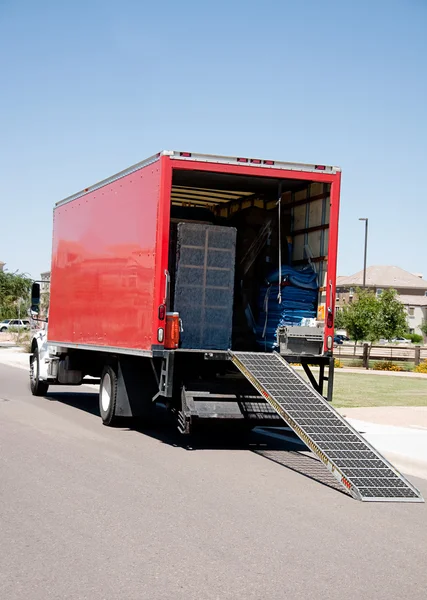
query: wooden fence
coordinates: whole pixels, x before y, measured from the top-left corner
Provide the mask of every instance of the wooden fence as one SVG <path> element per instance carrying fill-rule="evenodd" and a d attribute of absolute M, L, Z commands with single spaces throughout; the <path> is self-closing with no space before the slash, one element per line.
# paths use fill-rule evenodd
<path fill-rule="evenodd" d="M 334 355 L 336 358 L 351 359 L 362 359 L 364 367 L 368 368 L 369 360 L 386 360 L 394 362 L 411 362 L 417 365 L 422 361 L 427 359 L 427 347 L 401 345 L 373 345 L 369 351 L 369 344 L 360 344 L 356 345 L 349 343 L 348 344 L 338 345 L 334 348 Z"/>

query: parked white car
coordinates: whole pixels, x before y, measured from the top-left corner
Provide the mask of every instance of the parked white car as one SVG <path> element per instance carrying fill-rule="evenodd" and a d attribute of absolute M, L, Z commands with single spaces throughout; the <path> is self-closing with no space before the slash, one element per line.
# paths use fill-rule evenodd
<path fill-rule="evenodd" d="M 15 329 L 13 328 L 20 329 L 30 329 L 30 321 L 26 319 L 25 320 L 21 319 L 6 319 L 0 322 L 0 332 L 5 332 L 9 330 L 10 328 Z"/>
<path fill-rule="evenodd" d="M 405 338 L 399 337 L 395 337 L 397 338 L 392 339 L 392 343 L 403 344 L 410 344 L 411 342 L 412 341 Z"/>

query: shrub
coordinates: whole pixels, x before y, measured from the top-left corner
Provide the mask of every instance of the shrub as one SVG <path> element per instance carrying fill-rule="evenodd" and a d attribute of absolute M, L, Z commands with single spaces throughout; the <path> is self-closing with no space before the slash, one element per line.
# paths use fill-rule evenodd
<path fill-rule="evenodd" d="M 423 338 L 422 335 L 416 334 L 405 334 L 404 337 L 409 340 L 413 343 L 415 344 L 419 344 L 423 342 Z"/>
<path fill-rule="evenodd" d="M 391 361 L 376 361 L 373 366 L 374 370 L 400 372 L 404 370 L 399 366 L 395 364 Z"/>
<path fill-rule="evenodd" d="M 10 326 L 7 331 L 12 334 L 19 334 L 22 330 L 23 329 L 15 326 Z"/>
<path fill-rule="evenodd" d="M 32 338 L 30 332 L 25 332 L 25 333 L 19 340 L 19 345 L 22 349 L 23 352 L 27 353 L 31 353 L 32 345 Z"/>
<path fill-rule="evenodd" d="M 336 358 L 335 357 L 334 362 L 335 368 L 343 368 L 344 366 L 341 360 Z"/>
<path fill-rule="evenodd" d="M 425 360 L 423 360 L 420 364 L 415 367 L 413 371 L 417 373 L 420 373 L 427 374 L 427 359 Z"/>

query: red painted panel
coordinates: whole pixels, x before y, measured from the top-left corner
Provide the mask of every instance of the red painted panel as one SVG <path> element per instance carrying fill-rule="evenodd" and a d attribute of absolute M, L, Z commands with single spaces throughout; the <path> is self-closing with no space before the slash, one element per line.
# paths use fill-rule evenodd
<path fill-rule="evenodd" d="M 54 210 L 54 223 L 49 322 L 49 340 L 57 342 L 146 350 L 151 350 L 151 345 L 157 342 L 157 305 L 160 295 L 159 286 L 160 278 L 156 270 L 156 249 L 163 234 L 158 231 L 158 217 L 165 221 L 164 211 L 161 207 L 162 160 L 160 160 L 72 201 L 58 207 Z"/>
<path fill-rule="evenodd" d="M 335 181 L 331 184 L 330 201 L 331 205 L 330 210 L 329 240 L 328 257 L 327 291 L 326 302 L 326 311 L 325 320 L 327 324 L 328 311 L 331 310 L 333 317 L 335 312 L 336 279 L 337 275 L 338 232 L 339 223 L 340 189 L 341 175 L 339 172 L 335 177 Z M 325 341 L 327 336 L 334 336 L 334 326 L 329 329 L 326 325 L 325 332 Z M 327 350 L 326 343 L 325 344 L 325 350 Z"/>
<path fill-rule="evenodd" d="M 152 343 L 157 343 L 157 334 L 158 328 L 165 328 L 165 321 L 158 320 L 158 310 L 159 306 L 166 303 L 166 273 L 169 268 L 169 242 L 170 220 L 171 193 L 172 183 L 172 172 L 171 163 L 169 157 L 162 157 L 161 196 L 158 213 L 158 221 L 156 253 L 155 292 L 154 300 L 156 309 L 155 314 L 153 336 L 156 340 Z"/>
<path fill-rule="evenodd" d="M 308 172 L 293 170 L 280 169 L 260 167 L 259 166 L 233 165 L 217 163 L 204 163 L 196 161 L 182 160 L 171 160 L 174 169 L 214 172 L 250 176 L 275 178 L 284 179 L 294 179 L 304 181 L 308 181 L 328 183 L 335 181 L 339 173 L 330 173 Z"/>

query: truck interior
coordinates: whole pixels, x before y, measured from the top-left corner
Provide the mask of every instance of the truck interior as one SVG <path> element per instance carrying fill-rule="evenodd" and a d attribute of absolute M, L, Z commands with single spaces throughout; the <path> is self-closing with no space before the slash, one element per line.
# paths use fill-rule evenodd
<path fill-rule="evenodd" d="M 270 350 L 275 343 L 275 323 L 280 321 L 299 326 L 305 316 L 320 321 L 324 320 L 325 287 L 327 270 L 330 184 L 296 180 L 174 169 L 172 182 L 171 203 L 169 266 L 170 282 L 168 311 L 180 310 L 176 296 L 177 272 L 182 256 L 179 245 L 179 224 L 188 223 L 236 229 L 235 254 L 233 261 L 233 288 L 226 295 L 233 296 L 232 307 L 231 348 L 235 350 L 259 351 Z M 202 318 L 196 308 L 204 296 L 203 286 L 210 285 L 206 275 L 198 288 L 189 286 L 186 294 L 195 309 L 187 319 L 193 321 L 201 318 L 222 322 L 218 300 L 207 305 Z M 293 286 L 282 278 L 277 279 L 280 265 L 284 269 L 300 272 L 312 282 L 310 293 L 302 289 L 296 292 L 297 296 L 286 305 L 286 286 Z M 192 347 L 196 349 L 220 349 L 214 336 L 206 341 L 206 337 L 199 342 L 192 340 Z M 206 262 L 202 265 L 191 264 L 191 268 L 205 270 L 211 268 L 224 271 L 225 267 L 211 266 Z M 285 295 L 276 302 L 279 288 Z M 184 336 L 189 324 L 183 321 Z"/>

